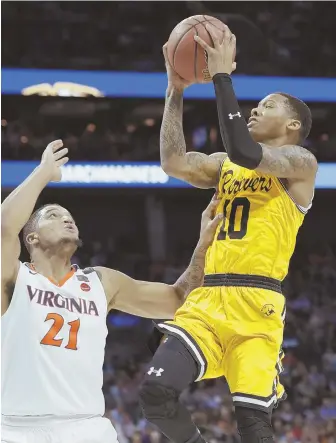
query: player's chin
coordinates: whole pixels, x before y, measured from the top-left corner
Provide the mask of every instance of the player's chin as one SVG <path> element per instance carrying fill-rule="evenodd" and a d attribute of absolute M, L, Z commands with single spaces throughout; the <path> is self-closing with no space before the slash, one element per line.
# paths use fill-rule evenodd
<path fill-rule="evenodd" d="M 248 128 L 250 134 L 252 138 L 255 142 L 260 142 L 264 139 L 263 134 L 259 133 L 255 128 L 251 127 Z"/>
<path fill-rule="evenodd" d="M 79 236 L 77 231 L 72 231 L 74 232 L 68 231 L 65 233 L 63 233 L 62 237 L 62 241 L 65 242 L 72 242 L 76 245 L 79 240 Z"/>

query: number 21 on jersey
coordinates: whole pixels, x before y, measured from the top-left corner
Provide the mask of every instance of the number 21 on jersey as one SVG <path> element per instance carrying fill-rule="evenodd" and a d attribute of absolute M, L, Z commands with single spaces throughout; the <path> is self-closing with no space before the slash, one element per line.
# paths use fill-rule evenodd
<path fill-rule="evenodd" d="M 217 237 L 217 240 L 236 239 L 242 239 L 246 235 L 249 216 L 250 210 L 250 202 L 247 197 L 237 197 L 231 201 L 228 199 L 224 201 L 223 210 L 223 222 Z"/>
<path fill-rule="evenodd" d="M 52 320 L 53 322 L 48 332 L 43 338 L 40 343 L 44 345 L 60 347 L 62 345 L 64 338 L 56 338 L 57 335 L 63 333 L 67 335 L 68 341 L 66 345 L 62 347 L 72 350 L 77 350 L 77 341 L 78 333 L 80 325 L 80 321 L 79 319 L 66 323 L 71 327 L 68 333 L 65 327 L 63 329 L 64 323 L 64 319 L 61 314 L 55 313 L 49 313 L 44 321 Z"/>

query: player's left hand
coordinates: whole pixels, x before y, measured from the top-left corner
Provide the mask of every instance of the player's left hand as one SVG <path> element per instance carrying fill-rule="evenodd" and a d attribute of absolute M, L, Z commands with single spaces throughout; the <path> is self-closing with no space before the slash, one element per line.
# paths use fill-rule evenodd
<path fill-rule="evenodd" d="M 234 61 L 236 50 L 236 37 L 225 24 L 224 38 L 220 43 L 221 35 L 213 25 L 207 24 L 206 28 L 212 39 L 214 47 L 209 46 L 205 41 L 198 36 L 194 36 L 195 41 L 207 52 L 208 69 L 211 77 L 219 73 L 225 73 L 230 75 L 236 68 L 236 62 Z"/>
<path fill-rule="evenodd" d="M 220 202 L 217 198 L 217 193 L 216 193 L 205 210 L 203 211 L 201 221 L 200 238 L 200 242 L 203 247 L 208 248 L 212 244 L 217 228 L 219 224 L 223 218 L 223 213 L 216 214 L 217 208 Z"/>

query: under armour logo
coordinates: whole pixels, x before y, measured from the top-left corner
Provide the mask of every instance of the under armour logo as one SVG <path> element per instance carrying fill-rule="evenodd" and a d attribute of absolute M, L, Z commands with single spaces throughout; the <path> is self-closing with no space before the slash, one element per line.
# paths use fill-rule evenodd
<path fill-rule="evenodd" d="M 152 375 L 153 373 L 158 377 L 162 375 L 162 372 L 164 372 L 164 369 L 161 368 L 157 370 L 153 367 L 151 367 L 149 371 L 147 373 L 148 375 Z"/>
<path fill-rule="evenodd" d="M 239 112 L 235 113 L 237 114 L 230 114 L 232 113 L 228 114 L 229 118 L 229 119 L 233 119 L 235 117 L 239 117 L 239 118 L 241 117 L 241 113 Z"/>

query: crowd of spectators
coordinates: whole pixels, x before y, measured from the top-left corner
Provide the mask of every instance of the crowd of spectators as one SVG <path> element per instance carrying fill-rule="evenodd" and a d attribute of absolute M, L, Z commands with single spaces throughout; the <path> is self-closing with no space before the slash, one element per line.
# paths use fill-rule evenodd
<path fill-rule="evenodd" d="M 290 273 L 284 284 L 284 293 L 287 299 L 287 314 L 283 347 L 285 351 L 284 371 L 281 377 L 289 398 L 274 411 L 273 421 L 276 443 L 334 443 L 336 439 L 336 300 L 334 296 L 336 284 L 336 249 L 329 246 L 316 246 L 309 253 L 300 244 L 292 260 Z M 127 319 L 126 314 L 112 313 L 109 320 L 110 336 L 107 347 L 104 371 L 104 389 L 106 400 L 106 415 L 117 429 L 120 443 L 166 443 L 165 438 L 143 419 L 138 404 L 138 388 L 150 354 L 145 352 L 145 343 L 152 326 L 149 320 Z M 209 443 L 239 443 L 231 399 L 224 379 L 197 382 L 181 395 Z M 123 248 L 122 270 L 138 278 L 173 283 L 185 268 L 186 262 L 150 264 L 145 255 L 138 257 L 136 264 L 130 247 L 129 252 Z M 111 240 L 104 245 L 98 242 L 81 250 L 75 260 L 81 264 L 115 266 L 114 256 L 115 244 Z M 140 331 L 137 321 L 144 325 Z"/>
<path fill-rule="evenodd" d="M 186 1 L 160 2 L 160 15 L 155 1 L 80 2 L 42 1 L 38 2 L 4 2 L 2 6 L 2 35 L 4 43 L 2 57 L 3 66 L 34 68 L 49 68 L 160 71 L 164 70 L 161 48 L 175 25 L 188 16 L 198 14 L 214 15 L 226 22 L 237 36 L 238 53 L 238 64 L 237 73 L 246 74 L 319 76 L 334 76 L 336 72 L 336 63 L 334 21 L 336 10 L 335 3 L 303 1 L 281 2 L 234 2 Z"/>
<path fill-rule="evenodd" d="M 160 119 L 147 118 L 137 124 L 122 124 L 117 128 L 111 128 L 94 123 L 90 123 L 76 131 L 55 131 L 47 128 L 37 129 L 21 120 L 12 121 L 2 120 L 2 129 L 1 146 L 3 159 L 18 160 L 38 160 L 47 144 L 56 139 L 61 138 L 68 149 L 72 160 L 105 161 L 159 161 L 159 143 Z M 199 126 L 185 131 L 185 136 L 188 150 L 194 150 L 204 152 L 208 154 L 221 151 L 223 147 L 217 125 L 201 124 Z M 329 131 L 320 131 L 310 137 L 305 141 L 305 145 L 316 155 L 318 160 L 322 162 L 336 162 L 336 134 L 332 126 Z"/>

